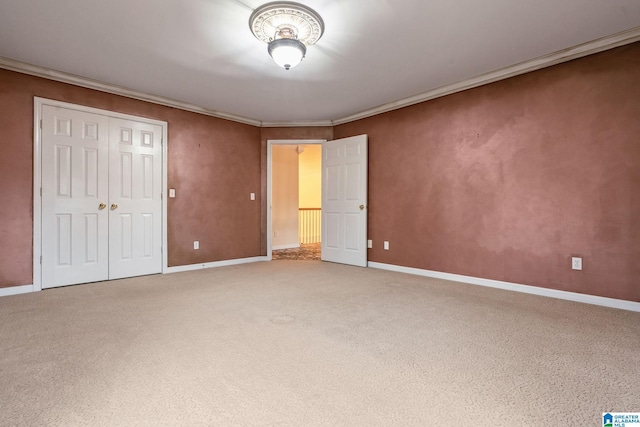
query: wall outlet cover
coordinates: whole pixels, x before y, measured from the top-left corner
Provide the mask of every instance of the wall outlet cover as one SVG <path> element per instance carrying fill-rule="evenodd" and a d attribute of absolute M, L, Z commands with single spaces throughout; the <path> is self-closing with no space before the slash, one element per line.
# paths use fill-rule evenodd
<path fill-rule="evenodd" d="M 572 257 L 572 269 L 575 270 L 582 270 L 582 258 L 580 257 Z"/>

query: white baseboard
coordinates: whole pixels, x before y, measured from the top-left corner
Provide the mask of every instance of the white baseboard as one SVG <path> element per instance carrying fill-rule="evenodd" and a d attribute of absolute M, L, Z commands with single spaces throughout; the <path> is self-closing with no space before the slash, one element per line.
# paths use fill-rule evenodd
<path fill-rule="evenodd" d="M 300 244 L 286 244 L 288 245 L 284 245 L 274 246 L 273 245 L 272 250 L 276 250 L 291 249 L 300 248 Z"/>
<path fill-rule="evenodd" d="M 236 265 L 251 263 L 257 262 L 268 261 L 268 257 L 264 256 L 260 256 L 256 257 L 253 257 L 221 261 L 205 263 L 186 265 L 183 266 L 169 267 L 163 273 L 173 273 L 190 271 L 202 269 L 212 268 Z"/>
<path fill-rule="evenodd" d="M 229 260 L 214 262 L 173 267 L 169 267 L 162 273 L 173 273 L 187 271 L 191 271 L 201 269 L 236 265 L 270 260 L 265 256 L 258 256 L 260 257 L 255 257 Z M 22 285 L 24 286 L 19 286 L 0 288 L 0 297 L 26 293 L 35 292 L 34 285 Z"/>
<path fill-rule="evenodd" d="M 368 262 L 368 267 L 428 277 L 447 280 L 513 291 L 560 299 L 626 310 L 640 312 L 640 303 L 632 301 L 616 299 L 592 295 L 570 292 L 514 283 L 454 274 L 388 264 L 373 262 Z"/>
<path fill-rule="evenodd" d="M 4 288 L 0 288 L 0 297 L 20 294 L 34 292 L 34 286 L 32 285 L 24 285 L 22 286 L 17 286 Z"/>

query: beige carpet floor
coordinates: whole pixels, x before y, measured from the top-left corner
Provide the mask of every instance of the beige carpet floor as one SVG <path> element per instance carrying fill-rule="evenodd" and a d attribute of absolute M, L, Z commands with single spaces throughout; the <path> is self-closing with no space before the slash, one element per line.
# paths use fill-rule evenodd
<path fill-rule="evenodd" d="M 600 426 L 602 411 L 640 411 L 640 313 L 624 311 L 378 270 L 307 261 L 277 261 L 68 287 L 35 293 L 0 298 L 0 425 L 113 426 L 147 425 L 222 426 L 443 426 Z"/>

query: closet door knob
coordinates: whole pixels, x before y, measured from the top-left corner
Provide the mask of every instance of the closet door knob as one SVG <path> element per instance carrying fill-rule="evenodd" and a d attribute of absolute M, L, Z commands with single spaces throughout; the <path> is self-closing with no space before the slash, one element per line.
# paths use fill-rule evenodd
<path fill-rule="evenodd" d="M 118 208 L 118 205 L 114 203 L 115 204 L 112 204 L 110 208 L 112 209 L 110 210 L 114 210 Z"/>
<path fill-rule="evenodd" d="M 100 203 L 99 206 L 99 210 L 104 210 L 102 209 L 106 208 L 106 204 L 102 203 Z"/>

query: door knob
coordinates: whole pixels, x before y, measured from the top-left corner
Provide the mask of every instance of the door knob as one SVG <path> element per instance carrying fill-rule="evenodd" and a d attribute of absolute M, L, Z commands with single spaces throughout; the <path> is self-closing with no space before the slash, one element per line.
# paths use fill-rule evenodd
<path fill-rule="evenodd" d="M 360 210 L 364 210 L 365 206 L 365 205 L 362 204 L 359 206 Z"/>
<path fill-rule="evenodd" d="M 102 209 L 106 208 L 106 204 L 104 203 L 100 203 L 99 206 L 99 210 L 104 210 Z"/>
<path fill-rule="evenodd" d="M 110 209 L 113 210 L 117 209 L 118 207 L 118 205 L 114 203 L 114 204 L 111 205 Z"/>

